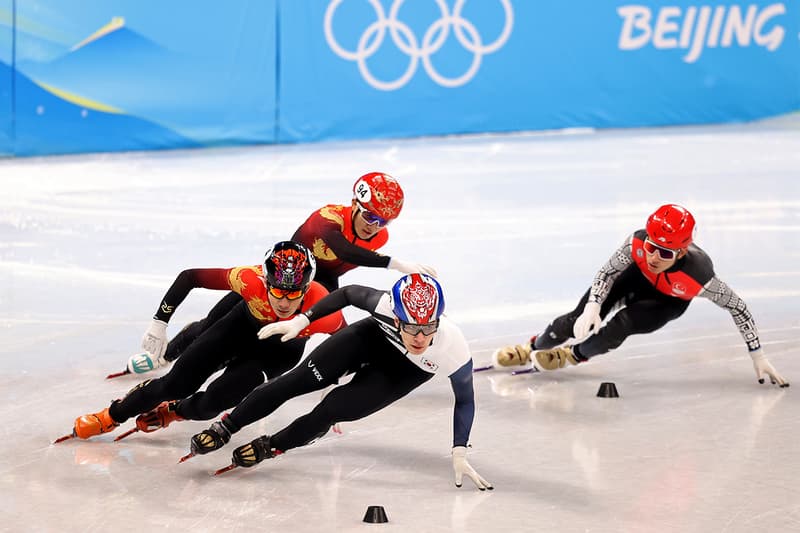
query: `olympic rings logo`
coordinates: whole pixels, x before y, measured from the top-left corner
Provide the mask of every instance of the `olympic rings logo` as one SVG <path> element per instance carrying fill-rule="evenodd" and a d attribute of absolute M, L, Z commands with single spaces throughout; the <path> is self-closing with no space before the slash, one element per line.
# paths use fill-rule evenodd
<path fill-rule="evenodd" d="M 485 45 L 475 26 L 460 14 L 467 0 L 457 0 L 451 15 L 446 0 L 435 0 L 441 14 L 440 18 L 430 25 L 425 32 L 420 45 L 416 36 L 408 25 L 398 20 L 398 13 L 405 0 L 394 0 L 387 17 L 380 0 L 368 0 L 376 14 L 377 20 L 369 25 L 360 37 L 355 51 L 345 50 L 335 39 L 332 28 L 334 15 L 338 6 L 345 0 L 332 0 L 325 13 L 324 28 L 326 40 L 333 52 L 344 59 L 357 62 L 362 77 L 374 88 L 386 91 L 396 90 L 406 85 L 415 73 L 421 59 L 425 70 L 432 80 L 443 87 L 454 88 L 468 83 L 476 74 L 480 67 L 483 56 L 498 51 L 507 41 L 513 28 L 513 11 L 510 0 L 500 0 L 505 13 L 505 22 L 499 37 L 489 44 Z M 368 68 L 367 61 L 383 44 L 388 28 L 393 45 L 409 57 L 409 64 L 404 73 L 395 80 L 385 81 L 376 78 Z M 451 26 L 456 38 L 462 47 L 473 54 L 472 62 L 465 73 L 455 78 L 449 78 L 439 73 L 432 64 L 431 57 L 441 49 L 449 36 Z"/>

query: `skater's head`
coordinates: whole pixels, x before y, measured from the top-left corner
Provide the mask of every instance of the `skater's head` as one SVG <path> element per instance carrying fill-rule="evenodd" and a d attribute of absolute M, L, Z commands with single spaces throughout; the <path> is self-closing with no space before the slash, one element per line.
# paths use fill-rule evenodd
<path fill-rule="evenodd" d="M 357 236 L 362 239 L 368 239 L 372 237 L 385 227 L 389 222 L 398 217 L 402 209 L 404 198 L 404 193 L 398 182 L 390 175 L 378 172 L 371 172 L 358 178 L 353 187 L 352 209 L 354 230 Z"/>
<path fill-rule="evenodd" d="M 302 298 L 314 277 L 316 270 L 316 262 L 314 257 L 304 245 L 291 241 L 282 241 L 277 243 L 266 253 L 264 263 L 264 279 L 267 290 L 269 303 L 279 318 L 287 318 L 296 313 L 302 303 Z"/>
<path fill-rule="evenodd" d="M 405 348 L 413 355 L 420 355 L 429 347 L 439 326 L 439 319 L 445 309 L 445 302 L 442 288 L 436 279 L 425 274 L 416 273 L 403 276 L 393 286 L 390 294 L 392 309 L 395 316 L 395 324 L 398 329 Z"/>
<path fill-rule="evenodd" d="M 695 225 L 695 221 L 693 215 L 683 207 L 676 204 L 665 204 L 660 207 L 648 218 L 646 227 L 647 237 L 644 244 L 644 249 L 647 255 L 647 263 L 649 270 L 653 273 L 660 273 L 672 267 L 676 261 L 684 256 L 693 240 Z"/>

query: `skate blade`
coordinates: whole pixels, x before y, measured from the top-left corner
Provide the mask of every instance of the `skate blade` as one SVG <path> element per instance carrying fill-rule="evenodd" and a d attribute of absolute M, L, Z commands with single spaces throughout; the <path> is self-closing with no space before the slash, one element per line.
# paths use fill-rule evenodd
<path fill-rule="evenodd" d="M 76 437 L 75 433 L 71 433 L 71 434 L 66 435 L 59 438 L 54 441 L 53 444 L 57 444 Z"/>
<path fill-rule="evenodd" d="M 237 468 L 237 466 L 235 463 L 231 463 L 231 464 L 225 467 L 221 468 L 217 470 L 212 474 L 215 476 L 220 475 L 231 470 L 235 468 Z"/>
<path fill-rule="evenodd" d="M 131 373 L 130 372 L 127 368 L 124 371 L 116 373 L 112 373 L 106 376 L 106 379 L 111 379 L 123 376 Z"/>
<path fill-rule="evenodd" d="M 196 455 L 194 452 L 191 452 L 180 458 L 178 462 L 179 464 L 184 462 L 190 459 Z"/>
<path fill-rule="evenodd" d="M 473 373 L 481 372 L 484 371 L 489 370 L 494 368 L 494 365 L 487 365 L 489 366 L 477 367 L 473 369 Z"/>
<path fill-rule="evenodd" d="M 133 428 L 123 433 L 118 436 L 114 439 L 115 442 L 123 439 L 129 436 L 134 433 L 139 431 L 140 430 L 136 427 Z"/>
<path fill-rule="evenodd" d="M 533 367 L 527 369 L 514 371 L 511 374 L 512 376 L 517 375 L 531 373 L 538 373 L 540 372 L 537 368 Z"/>

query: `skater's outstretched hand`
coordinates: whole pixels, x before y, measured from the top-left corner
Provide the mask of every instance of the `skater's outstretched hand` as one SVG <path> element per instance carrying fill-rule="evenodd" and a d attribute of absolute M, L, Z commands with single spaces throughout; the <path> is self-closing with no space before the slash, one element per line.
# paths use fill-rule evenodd
<path fill-rule="evenodd" d="M 418 263 L 403 261 L 395 258 L 391 258 L 388 265 L 389 269 L 395 270 L 405 274 L 422 273 L 433 277 L 437 277 L 437 272 L 433 267 Z"/>
<path fill-rule="evenodd" d="M 468 476 L 475 484 L 480 491 L 493 490 L 493 485 L 479 475 L 466 459 L 466 446 L 454 446 L 452 450 L 453 463 L 453 467 L 455 474 L 455 483 L 456 487 L 461 487 L 464 474 Z"/>
<path fill-rule="evenodd" d="M 311 323 L 306 315 L 301 313 L 290 320 L 271 323 L 261 328 L 258 333 L 258 338 L 262 340 L 274 335 L 282 334 L 281 341 L 285 342 L 294 338 Z"/>
<path fill-rule="evenodd" d="M 765 382 L 764 375 L 768 375 L 772 384 L 776 384 L 783 388 L 789 386 L 789 383 L 777 372 L 773 366 L 767 359 L 763 352 L 762 348 L 750 352 L 750 356 L 751 356 L 758 381 L 762 384 Z"/>

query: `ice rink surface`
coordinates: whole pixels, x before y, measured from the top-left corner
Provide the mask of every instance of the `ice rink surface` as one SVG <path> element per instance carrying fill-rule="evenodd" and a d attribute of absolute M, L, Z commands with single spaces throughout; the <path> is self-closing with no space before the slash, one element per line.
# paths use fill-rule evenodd
<path fill-rule="evenodd" d="M 362 531 L 703 532 L 800 531 L 800 361 L 797 346 L 800 330 L 800 130 L 796 118 L 739 126 L 508 135 L 0 160 L 0 526 L 1 531 Z M 210 472 L 229 463 L 232 447 L 177 465 L 192 436 L 208 422 L 181 422 L 163 431 L 112 442 L 121 430 L 87 441 L 51 442 L 71 430 L 75 416 L 100 410 L 141 380 L 134 377 L 105 381 L 106 373 L 123 369 L 168 286 L 183 268 L 258 264 L 271 243 L 288 238 L 313 210 L 328 203 L 348 203 L 355 177 L 373 169 L 396 175 L 406 191 L 406 207 L 391 227 L 385 254 L 436 266 L 447 295 L 448 315 L 463 327 L 477 365 L 487 364 L 495 347 L 524 340 L 573 307 L 602 263 L 659 204 L 676 201 L 691 209 L 698 220 L 697 243 L 711 255 L 718 275 L 744 298 L 755 317 L 767 357 L 794 386 L 785 390 L 757 383 L 746 348 L 729 314 L 703 298 L 696 299 L 684 316 L 653 335 L 630 338 L 620 349 L 583 365 L 552 373 L 511 376 L 506 370 L 474 374 L 478 408 L 469 460 L 497 488 L 482 494 L 467 479 L 460 490 L 454 486 L 450 455 L 452 398 L 447 378 L 436 378 L 391 407 L 260 466 L 212 478 Z M 318 393 L 288 402 L 271 417 L 236 434 L 235 445 L 277 430 L 315 405 Z M 201 317 L 222 294 L 200 290 L 191 293 L 169 325 L 172 336 L 187 322 Z M 388 270 L 356 269 L 341 280 L 388 288 L 399 275 Z M 390 522 L 379 526 L 361 522 L 368 505 L 384 505 Z M 617 400 L 595 397 L 600 383 L 611 381 L 620 391 Z"/>

